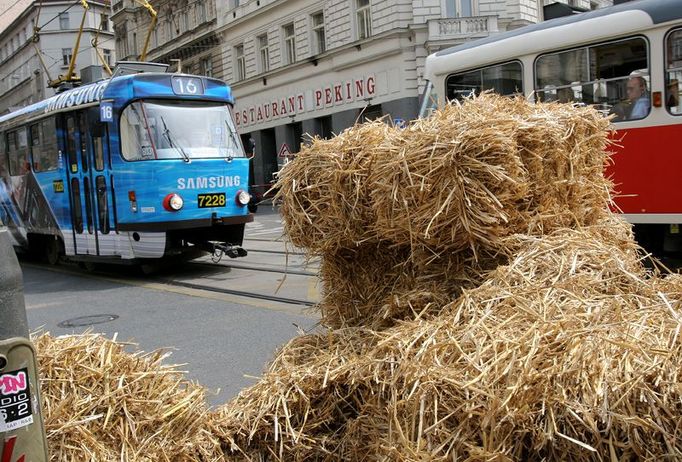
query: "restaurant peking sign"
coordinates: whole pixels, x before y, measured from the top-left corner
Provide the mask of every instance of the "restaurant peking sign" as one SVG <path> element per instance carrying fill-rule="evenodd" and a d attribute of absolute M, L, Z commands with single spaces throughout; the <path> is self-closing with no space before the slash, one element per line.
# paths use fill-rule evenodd
<path fill-rule="evenodd" d="M 290 94 L 257 104 L 244 107 L 237 104 L 235 111 L 236 126 L 241 127 L 268 122 L 284 117 L 289 117 L 311 111 L 344 105 L 357 101 L 363 101 L 376 95 L 376 80 L 374 74 L 357 79 L 352 79 L 341 83 L 337 83 L 301 93 Z"/>

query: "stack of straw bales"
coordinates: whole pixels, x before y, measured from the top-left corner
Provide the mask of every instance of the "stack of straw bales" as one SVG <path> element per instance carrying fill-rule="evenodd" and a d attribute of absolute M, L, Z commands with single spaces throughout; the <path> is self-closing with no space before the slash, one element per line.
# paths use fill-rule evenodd
<path fill-rule="evenodd" d="M 603 177 L 608 122 L 592 110 L 556 104 L 537 105 L 486 95 L 459 106 L 451 106 L 401 131 L 377 122 L 356 126 L 330 141 L 318 140 L 283 170 L 278 187 L 287 232 L 294 244 L 321 258 L 325 298 L 320 307 L 327 331 L 297 337 L 281 349 L 261 380 L 219 410 L 207 411 L 204 388 L 184 380 L 175 367 L 162 365 L 163 354 L 126 353 L 122 344 L 92 335 L 36 339 L 52 460 L 124 461 L 313 461 L 393 460 L 398 461 L 560 461 L 682 460 L 682 277 L 663 277 L 645 267 L 628 225 L 608 212 L 610 185 Z"/>
<path fill-rule="evenodd" d="M 478 461 L 582 460 L 682 460 L 682 308 L 682 284 L 679 277 L 664 278 L 645 269 L 628 225 L 609 213 L 610 184 L 604 177 L 608 121 L 591 109 L 557 104 L 537 104 L 486 95 L 460 105 L 453 105 L 401 131 L 376 122 L 355 127 L 328 141 L 318 140 L 283 170 L 278 183 L 286 232 L 294 244 L 321 258 L 324 299 L 320 307 L 328 332 L 300 336 L 281 349 L 262 380 L 215 413 L 214 428 L 234 458 L 248 460 L 455 460 Z"/>
<path fill-rule="evenodd" d="M 518 238 L 521 251 L 508 263 L 491 272 L 486 282 L 444 307 L 439 317 L 411 321 L 380 331 L 358 327 L 299 337 L 283 348 L 262 380 L 221 410 L 222 436 L 236 454 L 253 461 L 267 454 L 270 460 L 423 460 L 512 461 L 680 460 L 682 456 L 682 385 L 682 341 L 680 337 L 682 285 L 680 278 L 652 278 L 641 266 L 635 249 L 622 222 L 612 220 L 579 230 L 562 229 L 540 239 L 533 237 Z"/>
<path fill-rule="evenodd" d="M 58 337 L 43 334 L 33 340 L 38 354 L 41 382 L 41 388 L 50 460 L 99 462 L 112 461 L 144 462 L 169 461 L 219 461 L 224 459 L 219 440 L 212 434 L 208 425 L 209 417 L 204 388 L 186 380 L 175 367 L 163 364 L 165 356 L 161 351 L 148 354 L 125 352 L 126 345 L 94 334 Z"/>
<path fill-rule="evenodd" d="M 607 214 L 611 184 L 602 174 L 606 159 L 608 121 L 592 109 L 556 104 L 529 105 L 524 99 L 511 99 L 489 94 L 460 105 L 450 105 L 402 130 L 377 121 L 351 128 L 331 140 L 317 140 L 280 172 L 277 196 L 289 240 L 312 256 L 321 257 L 321 275 L 324 291 L 321 309 L 324 324 L 333 328 L 358 325 L 380 327 L 431 308 L 460 293 L 461 289 L 481 284 L 481 273 L 497 266 L 516 252 L 513 242 L 504 238 L 516 234 L 540 234 L 564 227 L 589 226 Z M 411 306 L 416 298 L 425 302 Z"/>

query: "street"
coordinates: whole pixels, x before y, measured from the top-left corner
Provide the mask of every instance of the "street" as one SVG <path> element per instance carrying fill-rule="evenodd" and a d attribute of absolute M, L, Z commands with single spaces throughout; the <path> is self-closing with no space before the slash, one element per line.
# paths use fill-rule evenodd
<path fill-rule="evenodd" d="M 209 402 L 214 405 L 223 403 L 254 382 L 278 348 L 302 330 L 309 331 L 315 327 L 318 317 L 309 307 L 319 299 L 315 265 L 307 265 L 292 249 L 287 256 L 281 239 L 282 229 L 279 215 L 269 206 L 262 206 L 246 229 L 244 246 L 249 252 L 248 257 L 232 260 L 224 256 L 217 264 L 208 257 L 145 276 L 127 267 L 109 267 L 92 273 L 67 263 L 53 267 L 22 261 L 25 299 L 30 329 L 50 332 L 53 336 L 90 331 L 134 343 L 134 348 L 147 352 L 161 348 L 174 352 L 168 362 L 182 365 L 179 369 L 187 372 L 187 377 L 200 383 L 216 393 L 209 395 Z"/>

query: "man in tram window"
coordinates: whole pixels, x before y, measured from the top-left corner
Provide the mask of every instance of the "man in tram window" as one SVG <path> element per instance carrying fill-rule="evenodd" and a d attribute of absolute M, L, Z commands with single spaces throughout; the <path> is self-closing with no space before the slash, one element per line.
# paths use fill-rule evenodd
<path fill-rule="evenodd" d="M 642 119 L 648 115 L 650 108 L 650 102 L 647 89 L 647 82 L 641 73 L 633 73 L 628 80 L 626 88 L 628 101 L 630 102 L 631 108 L 627 120 L 633 120 Z"/>

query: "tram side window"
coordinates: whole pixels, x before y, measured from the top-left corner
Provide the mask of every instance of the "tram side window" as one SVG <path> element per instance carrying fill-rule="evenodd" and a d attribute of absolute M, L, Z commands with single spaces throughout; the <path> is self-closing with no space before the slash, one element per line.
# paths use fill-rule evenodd
<path fill-rule="evenodd" d="M 27 139 L 26 130 L 22 128 L 7 133 L 7 145 L 9 164 L 9 169 L 10 175 L 25 175 L 30 169 L 28 144 Z"/>
<path fill-rule="evenodd" d="M 520 62 L 511 62 L 503 64 L 451 75 L 446 79 L 446 96 L 448 100 L 460 100 L 473 95 L 477 95 L 487 90 L 492 90 L 497 93 L 503 95 L 510 95 L 523 92 L 522 81 L 522 67 Z"/>
<path fill-rule="evenodd" d="M 38 172 L 55 171 L 58 167 L 58 151 L 55 122 L 55 118 L 49 118 L 31 126 L 31 147 L 33 159 L 33 165 L 34 171 Z"/>
<path fill-rule="evenodd" d="M 592 105 L 606 113 L 615 114 L 614 122 L 646 118 L 650 110 L 650 96 L 647 42 L 642 38 L 633 38 L 540 56 L 536 60 L 536 78 L 535 87 L 538 100 L 545 101 L 575 102 Z"/>
<path fill-rule="evenodd" d="M 667 110 L 674 115 L 682 115 L 682 28 L 669 34 L 666 41 L 666 93 L 665 98 Z"/>

